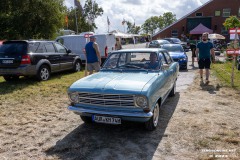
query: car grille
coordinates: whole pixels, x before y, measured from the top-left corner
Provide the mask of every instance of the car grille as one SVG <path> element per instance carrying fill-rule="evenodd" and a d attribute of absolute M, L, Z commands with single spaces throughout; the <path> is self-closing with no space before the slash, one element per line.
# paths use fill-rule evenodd
<path fill-rule="evenodd" d="M 106 106 L 123 107 L 133 107 L 134 105 L 134 95 L 125 95 L 111 94 L 107 94 L 89 93 L 79 93 L 79 103 L 82 104 L 86 104 L 101 105 Z"/>

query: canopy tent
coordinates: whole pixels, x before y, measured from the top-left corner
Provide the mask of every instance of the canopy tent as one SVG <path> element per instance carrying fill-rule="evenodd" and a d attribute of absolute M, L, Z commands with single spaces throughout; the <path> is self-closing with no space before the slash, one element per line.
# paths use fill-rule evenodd
<path fill-rule="evenodd" d="M 190 34 L 202 34 L 206 32 L 210 33 L 214 33 L 212 32 L 214 31 L 208 28 L 202 24 L 200 23 L 199 25 L 190 31 Z"/>
<path fill-rule="evenodd" d="M 116 37 L 123 38 L 133 38 L 133 35 L 131 34 L 123 33 L 119 31 L 115 30 L 114 30 L 109 33 L 111 33 L 115 35 Z"/>
<path fill-rule="evenodd" d="M 214 33 L 215 34 L 209 34 L 208 37 L 210 39 L 224 39 L 226 38 L 222 35 Z"/>

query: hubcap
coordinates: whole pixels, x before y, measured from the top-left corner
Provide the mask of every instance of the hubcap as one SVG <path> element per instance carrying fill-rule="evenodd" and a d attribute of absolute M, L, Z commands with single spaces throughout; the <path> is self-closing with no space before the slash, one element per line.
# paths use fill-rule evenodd
<path fill-rule="evenodd" d="M 47 80 L 49 76 L 49 72 L 47 68 L 42 68 L 41 73 L 40 75 L 42 80 Z"/>
<path fill-rule="evenodd" d="M 76 71 L 80 71 L 81 68 L 80 63 L 76 63 L 76 67 L 75 65 L 76 69 L 75 67 Z"/>

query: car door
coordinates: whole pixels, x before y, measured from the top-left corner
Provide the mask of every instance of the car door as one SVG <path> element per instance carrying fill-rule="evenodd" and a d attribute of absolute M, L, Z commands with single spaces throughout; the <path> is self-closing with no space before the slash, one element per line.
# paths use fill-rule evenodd
<path fill-rule="evenodd" d="M 73 54 L 69 53 L 67 53 L 67 49 L 62 45 L 58 43 L 55 42 L 54 44 L 57 51 L 57 54 L 61 55 L 60 56 L 60 69 L 63 70 L 71 69 L 73 66 L 73 64 L 75 56 Z"/>
<path fill-rule="evenodd" d="M 60 69 L 60 55 L 57 53 L 56 52 L 55 48 L 53 44 L 53 42 L 47 42 L 43 44 L 45 45 L 44 46 L 46 50 L 46 53 L 44 53 L 45 57 L 51 64 L 51 71 L 54 72 L 59 71 Z"/>
<path fill-rule="evenodd" d="M 173 83 L 174 75 L 174 70 L 172 66 L 173 61 L 168 52 L 167 51 L 163 51 L 162 54 L 163 54 L 165 59 L 164 59 L 163 63 L 165 63 L 163 68 L 164 70 L 165 77 L 168 79 L 166 86 L 167 91 L 169 91 L 171 89 L 172 85 L 174 82 Z"/>

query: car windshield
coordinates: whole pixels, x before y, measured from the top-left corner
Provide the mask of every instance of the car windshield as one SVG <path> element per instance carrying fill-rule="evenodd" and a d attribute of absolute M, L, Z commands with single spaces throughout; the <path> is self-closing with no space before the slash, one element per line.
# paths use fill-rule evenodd
<path fill-rule="evenodd" d="M 158 43 L 161 44 L 170 44 L 170 42 L 166 40 L 159 40 Z"/>
<path fill-rule="evenodd" d="M 169 51 L 170 52 L 184 52 L 183 48 L 181 47 L 183 46 L 177 45 L 165 45 L 161 48 L 163 48 Z"/>
<path fill-rule="evenodd" d="M 175 38 L 171 40 L 175 43 L 180 43 L 181 41 L 179 39 Z"/>
<path fill-rule="evenodd" d="M 160 65 L 159 61 L 160 61 L 162 57 L 161 53 L 159 56 L 157 56 L 158 54 L 154 52 L 122 52 L 118 53 L 112 53 L 108 58 L 104 64 L 103 69 L 125 69 L 150 70 L 156 70 L 160 69 Z"/>

